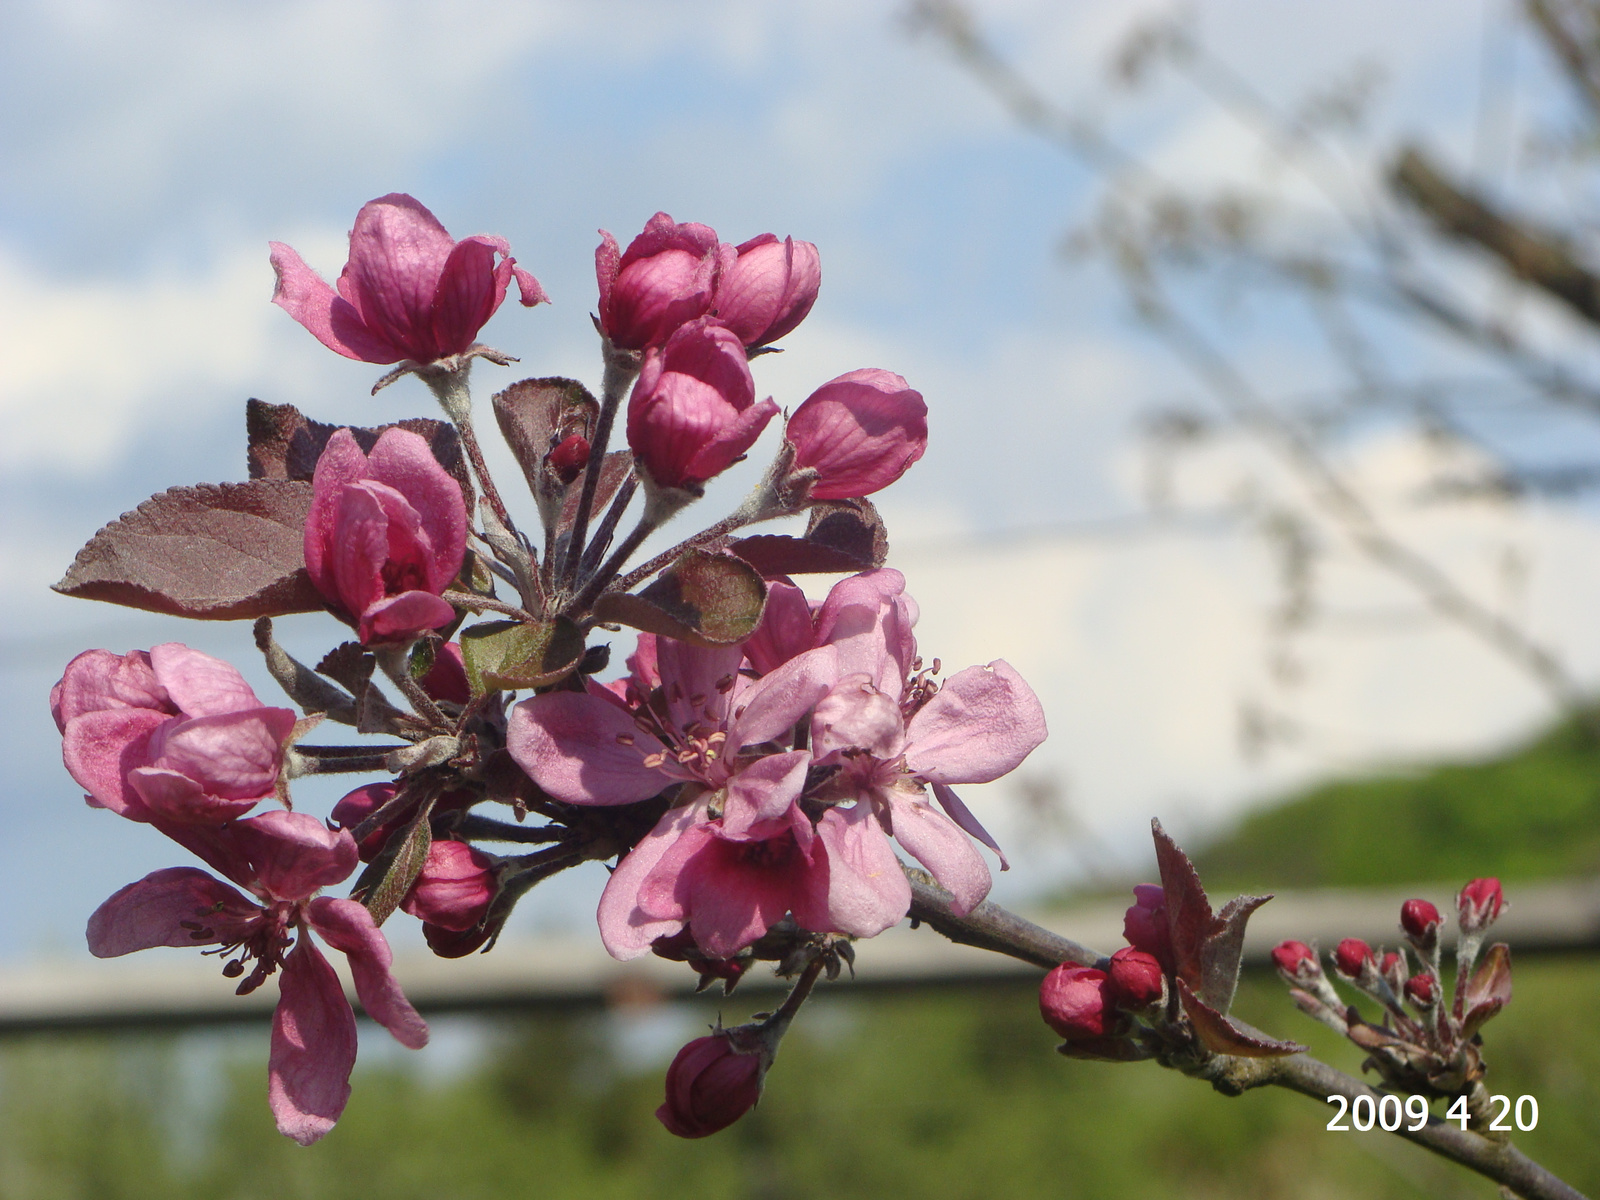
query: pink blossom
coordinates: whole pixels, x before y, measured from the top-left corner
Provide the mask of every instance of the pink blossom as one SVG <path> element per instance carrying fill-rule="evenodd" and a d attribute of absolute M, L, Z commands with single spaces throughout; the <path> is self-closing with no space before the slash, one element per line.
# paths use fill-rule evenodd
<path fill-rule="evenodd" d="M 503 302 L 511 279 L 516 278 L 522 304 L 529 307 L 549 299 L 533 276 L 516 265 L 505 239 L 484 234 L 455 241 L 427 208 L 411 197 L 396 192 L 363 205 L 350 236 L 350 255 L 335 288 L 330 288 L 289 245 L 270 243 L 277 285 L 273 300 L 328 347 L 347 358 L 382 364 L 406 360 L 424 364 L 468 352 L 479 331 Z"/>
<path fill-rule="evenodd" d="M 263 706 L 238 671 L 227 663 L 176 642 L 120 656 L 104 650 L 90 650 L 74 658 L 51 693 L 51 709 L 63 736 L 63 761 L 74 779 L 87 790 L 89 803 L 132 819 L 162 825 L 219 824 L 276 795 L 283 755 L 297 720 L 291 709 Z"/>
<path fill-rule="evenodd" d="M 455 610 L 439 596 L 459 573 L 465 550 L 467 516 L 460 486 L 436 461 L 423 437 L 392 427 L 379 436 L 370 456 L 363 452 L 348 428 L 337 431 L 329 440 L 314 470 L 313 498 L 305 529 L 304 556 L 313 583 L 336 610 L 353 621 L 362 643 L 410 641 L 421 632 L 442 626 L 455 619 Z"/>
<path fill-rule="evenodd" d="M 1104 972 L 1090 967 L 1062 964 L 1047 975 L 1040 988 L 1040 1008 L 1043 1019 L 1059 1035 L 1070 1042 L 1098 1038 L 1112 1032 L 1119 1020 L 1107 992 L 1107 977 Z"/>
<path fill-rule="evenodd" d="M 1124 947 L 1112 954 L 1107 973 L 1107 993 L 1118 1007 L 1133 1010 L 1143 1009 L 1164 999 L 1166 993 L 1164 973 L 1157 959 L 1147 952 L 1131 947 Z"/>
<path fill-rule="evenodd" d="M 1464 886 L 1457 898 L 1459 923 L 1462 933 L 1468 936 L 1479 933 L 1493 923 L 1500 914 L 1504 902 L 1502 889 L 1499 879 L 1492 877 L 1471 880 Z"/>
<path fill-rule="evenodd" d="M 431 843 L 425 863 L 401 907 L 409 914 L 430 925 L 454 932 L 471 930 L 481 924 L 499 889 L 494 861 L 482 852 L 462 842 L 451 840 L 438 840 Z"/>
<path fill-rule="evenodd" d="M 683 1138 L 702 1138 L 730 1126 L 754 1106 L 759 1099 L 770 1056 L 760 1044 L 736 1045 L 730 1031 L 719 1030 L 716 1034 L 696 1039 L 680 1049 L 666 1073 L 666 1099 L 655 1114 L 670 1133 Z"/>
<path fill-rule="evenodd" d="M 1305 943 L 1293 939 L 1280 943 L 1272 952 L 1272 958 L 1277 968 L 1286 980 L 1292 983 L 1307 983 L 1322 973 L 1315 952 Z"/>
<path fill-rule="evenodd" d="M 680 326 L 707 313 L 712 305 L 720 264 L 731 260 L 736 252 L 732 247 L 721 248 L 715 231 L 698 223 L 675 223 L 667 213 L 657 212 L 620 256 L 617 243 L 609 232 L 601 231 L 603 241 L 596 251 L 596 271 L 599 290 L 599 321 L 602 332 L 617 347 L 636 350 L 662 343 Z"/>
<path fill-rule="evenodd" d="M 411 1049 L 427 1043 L 427 1027 L 404 996 L 391 971 L 391 954 L 385 939 L 362 904 L 315 894 L 347 878 L 358 862 L 356 845 L 347 831 L 332 831 L 309 815 L 278 811 L 236 822 L 223 832 L 234 848 L 237 866 L 225 873 L 249 895 L 194 867 L 159 870 L 113 894 L 88 920 L 88 947 L 96 957 L 113 957 L 157 946 L 217 946 L 230 957 L 222 973 L 241 980 L 239 994 L 249 993 L 281 967 L 280 998 L 274 1016 L 269 1063 L 269 1102 L 281 1133 L 308 1145 L 329 1131 L 346 1105 L 356 1050 L 356 1022 L 337 975 L 310 936 L 312 931 L 347 956 L 358 996 L 366 1013 Z"/>
<path fill-rule="evenodd" d="M 788 421 L 784 437 L 794 448 L 794 468 L 816 473 L 808 494 L 815 500 L 829 500 L 865 497 L 893 483 L 923 455 L 927 442 L 927 409 L 921 395 L 896 373 L 870 368 L 849 372 L 821 386 L 804 402 Z"/>
<path fill-rule="evenodd" d="M 755 390 L 742 343 L 734 333 L 706 317 L 678 327 L 662 346 L 648 350 L 628 405 L 627 436 L 636 461 L 648 480 L 659 487 L 693 490 L 743 457 L 778 409 L 770 399 L 755 403 Z"/>
<path fill-rule="evenodd" d="M 748 348 L 770 344 L 795 329 L 810 311 L 816 299 L 820 284 L 820 260 L 816 245 L 786 237 L 781 244 L 773 233 L 764 233 L 737 246 L 735 258 L 724 265 L 716 287 L 715 310 L 717 318 L 736 333 Z"/>

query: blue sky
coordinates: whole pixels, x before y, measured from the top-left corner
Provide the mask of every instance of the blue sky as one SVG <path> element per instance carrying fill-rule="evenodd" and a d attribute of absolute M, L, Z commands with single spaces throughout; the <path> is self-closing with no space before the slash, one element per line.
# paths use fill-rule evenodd
<path fill-rule="evenodd" d="M 456 234 L 501 233 L 555 301 L 531 313 L 509 305 L 485 333 L 529 374 L 599 375 L 589 323 L 597 226 L 626 241 L 656 209 L 713 225 L 730 242 L 768 230 L 817 242 L 825 273 L 821 300 L 786 352 L 758 363 L 758 384 L 790 407 L 833 374 L 865 365 L 897 370 L 925 392 L 932 412 L 929 455 L 883 502 L 924 612 L 924 648 L 954 666 L 1004 656 L 1024 669 L 1045 699 L 1055 735 L 1033 770 L 1065 775 L 1078 816 L 1110 843 L 1118 865 L 1137 862 L 1148 815 L 1197 828 L 1286 783 L 1367 759 L 1465 746 L 1516 732 L 1543 711 L 1528 687 L 1444 633 L 1405 651 L 1334 652 L 1316 703 L 1335 740 L 1256 772 L 1237 758 L 1232 705 L 1259 677 L 1259 615 L 1270 572 L 1249 544 L 1226 536 L 996 541 L 996 532 L 1092 520 L 1138 510 L 1133 425 L 1149 403 L 1193 389 L 1129 317 L 1123 297 L 1099 266 L 1064 267 L 1052 247 L 1091 210 L 1095 177 L 1016 127 L 933 43 L 907 37 L 895 3 L 529 3 L 14 0 L 0 11 L 0 403 L 9 428 L 0 455 L 6 785 L 0 807 L 11 835 L 0 848 L 0 956 L 78 950 L 82 920 L 105 893 L 175 858 L 157 836 L 83 808 L 60 765 L 44 694 L 72 652 L 95 644 L 123 650 L 177 637 L 240 663 L 269 695 L 242 626 L 199 627 L 58 597 L 45 590 L 97 526 L 167 485 L 243 476 L 242 401 L 295 402 L 323 420 L 369 424 L 429 410 L 415 380 L 368 397 L 374 369 L 334 357 L 271 305 L 266 241 L 289 241 L 331 279 L 344 261 L 344 234 L 362 202 L 392 190 L 414 193 Z M 1427 128 L 1444 147 L 1470 152 L 1486 19 L 1479 5 L 1279 5 L 1266 0 L 1218 0 L 1197 8 L 1209 41 L 1268 95 L 1282 99 L 1366 56 L 1387 65 L 1380 129 Z M 1127 99 L 1109 90 L 1100 67 L 1116 37 L 1145 6 L 1117 0 L 995 0 L 975 6 L 986 26 L 1054 96 L 1104 112 L 1113 130 L 1176 177 L 1224 176 L 1249 164 L 1240 137 L 1181 86 Z M 1594 586 L 1571 552 L 1594 540 L 1587 521 L 1557 513 L 1493 534 L 1531 538 L 1562 571 L 1547 588 L 1550 629 L 1584 662 L 1600 661 L 1576 615 Z M 1303 369 L 1299 334 L 1266 319 L 1251 334 L 1251 358 L 1276 383 Z M 1073 860 L 1066 846 L 1021 855 L 1007 895 L 1043 886 Z M 1412 468 L 1406 445 L 1375 445 L 1361 464 L 1384 487 Z M 1225 493 L 1240 461 L 1223 454 L 1196 467 L 1195 494 Z M 1025 837 L 1002 784 L 974 803 L 1003 829 Z M 591 904 L 599 876 L 558 888 L 550 919 Z M 327 630 L 301 620 L 288 630 L 312 655 Z M 522 376 L 484 367 L 480 394 Z M 1433 531 L 1448 542 L 1478 535 L 1451 525 Z"/>

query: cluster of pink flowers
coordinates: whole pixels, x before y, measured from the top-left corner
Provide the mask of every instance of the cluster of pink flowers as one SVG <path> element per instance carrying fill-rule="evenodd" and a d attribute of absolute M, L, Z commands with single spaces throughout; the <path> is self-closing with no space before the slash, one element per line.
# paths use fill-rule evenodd
<path fill-rule="evenodd" d="M 72 661 L 51 697 L 68 769 L 97 806 L 158 828 L 211 868 L 171 867 L 122 888 L 93 914 L 87 939 L 99 957 L 159 946 L 206 946 L 244 993 L 278 977 L 268 1094 L 280 1130 L 306 1144 L 324 1135 L 344 1109 L 355 1052 L 353 1009 L 313 936 L 347 956 L 360 1005 L 406 1046 L 421 1047 L 428 1032 L 396 982 L 381 924 L 398 910 L 418 919 L 430 948 L 448 958 L 491 947 L 518 897 L 551 873 L 597 859 L 618 858 L 598 903 L 600 939 L 620 959 L 656 952 L 733 986 L 761 955 L 800 978 L 777 1014 L 691 1042 L 669 1070 L 662 1123 L 688 1138 L 720 1130 L 755 1103 L 780 1038 L 822 971 L 834 978 L 853 938 L 871 937 L 906 917 L 913 894 L 895 848 L 921 863 L 964 914 L 988 894 L 991 874 L 975 843 L 999 850 L 953 789 L 996 779 L 1018 766 L 1046 735 L 1038 698 L 1003 660 L 941 678 L 918 657 L 904 577 L 882 565 L 881 526 L 867 498 L 899 478 L 927 447 L 926 404 L 899 374 L 870 367 L 827 381 L 796 407 L 750 500 L 626 577 L 628 555 L 750 450 L 780 409 L 758 395 L 750 362 L 801 325 L 819 295 L 817 247 L 767 233 L 732 246 L 707 227 L 656 214 L 625 250 L 606 232 L 595 256 L 604 383 L 598 401 L 577 380 L 528 379 L 495 397 L 496 416 L 531 490 L 544 531 L 542 556 L 494 485 L 476 439 L 467 377 L 475 360 L 515 361 L 476 340 L 515 282 L 525 307 L 548 299 L 498 236 L 454 239 L 416 199 L 393 193 L 361 208 L 338 285 L 330 287 L 287 245 L 272 243 L 276 303 L 338 354 L 419 377 L 450 420 L 330 429 L 283 405 L 251 416 L 252 480 L 227 495 L 304 533 L 297 549 L 237 545 L 233 510 L 217 515 L 219 489 L 176 489 L 187 530 L 214 528 L 215 565 L 139 564 L 148 541 L 102 530 L 112 550 L 86 595 L 195 617 L 252 616 L 268 668 L 304 713 L 262 704 L 234 667 L 175 642 L 124 655 L 92 650 Z M 320 605 L 356 634 L 312 669 L 275 642 L 269 619 Z M 385 771 L 388 777 L 351 789 L 325 821 L 290 809 L 289 784 L 299 773 Z M 850 535 L 754 538 L 778 549 L 766 560 L 728 539 L 735 528 L 812 509 Z M 583 644 L 590 630 L 622 621 L 641 628 L 626 678 L 600 683 L 609 649 Z M 327 720 L 390 738 L 384 747 L 307 745 L 300 739 Z M 853 571 L 815 604 L 785 571 Z M 637 530 L 611 544 L 636 491 L 645 497 Z M 367 864 L 348 899 L 321 896 Z M 493 853 L 478 841 L 540 846 L 527 853 Z M 515 822 L 483 816 L 483 803 L 511 805 Z M 626 431 L 627 451 L 607 447 L 613 425 Z M 484 500 L 473 513 L 468 466 Z"/>

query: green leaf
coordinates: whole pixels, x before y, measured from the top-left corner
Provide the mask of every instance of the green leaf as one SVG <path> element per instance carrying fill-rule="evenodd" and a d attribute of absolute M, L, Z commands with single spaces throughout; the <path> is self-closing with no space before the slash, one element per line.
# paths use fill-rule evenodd
<path fill-rule="evenodd" d="M 636 594 L 610 593 L 601 596 L 594 606 L 594 617 L 601 622 L 616 622 L 698 646 L 711 647 L 734 644 L 747 639 L 760 624 L 768 587 L 758 571 L 743 559 L 731 554 L 693 549 L 683 555 L 644 590 Z"/>
<path fill-rule="evenodd" d="M 493 691 L 535 688 L 555 683 L 573 671 L 581 661 L 586 649 L 582 633 L 574 623 L 562 617 L 530 624 L 508 621 L 492 621 L 471 626 L 461 631 L 460 640 L 465 668 L 474 696 Z"/>
<path fill-rule="evenodd" d="M 427 859 L 432 840 L 430 818 L 433 804 L 425 805 L 404 831 L 391 838 L 389 843 L 363 873 L 355 886 L 361 902 L 370 911 L 375 924 L 382 925 L 400 904 L 415 882 Z"/>

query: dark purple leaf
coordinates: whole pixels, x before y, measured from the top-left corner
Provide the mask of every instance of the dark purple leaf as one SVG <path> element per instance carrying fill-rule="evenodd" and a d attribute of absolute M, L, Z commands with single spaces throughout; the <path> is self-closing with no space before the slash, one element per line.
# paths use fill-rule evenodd
<path fill-rule="evenodd" d="M 294 405 L 273 405 L 251 398 L 247 404 L 248 467 L 250 479 L 312 480 L 316 463 L 330 437 L 341 427 L 307 419 Z M 373 427 L 349 427 L 359 446 L 368 454 L 384 431 L 397 427 L 426 438 L 436 459 L 461 485 L 469 514 L 475 505 L 473 483 L 455 430 L 448 422 L 431 418 L 411 418 L 397 422 Z"/>
<path fill-rule="evenodd" d="M 1260 1037 L 1243 1029 L 1235 1022 L 1204 1003 L 1180 977 L 1178 986 L 1181 1002 L 1201 1043 L 1213 1053 L 1245 1057 L 1280 1057 L 1302 1052 L 1308 1049 L 1304 1045 Z"/>
<path fill-rule="evenodd" d="M 531 489 L 538 493 L 540 471 L 544 456 L 560 441 L 574 433 L 589 438 L 600 407 L 583 383 L 565 378 L 551 377 L 519 381 L 494 396 L 492 402 L 498 424 Z"/>
<path fill-rule="evenodd" d="M 601 622 L 616 622 L 699 646 L 711 647 L 738 643 L 749 637 L 760 623 L 767 587 L 759 572 L 747 562 L 731 554 L 689 550 L 639 594 L 614 592 L 601 595 L 594 606 L 594 617 Z"/>
<path fill-rule="evenodd" d="M 1247 922 L 1254 911 L 1269 900 L 1272 896 L 1241 896 L 1227 903 L 1217 916 L 1213 933 L 1201 946 L 1201 983 L 1198 994 L 1211 1007 L 1224 1014 L 1229 1010 L 1237 985 Z"/>
<path fill-rule="evenodd" d="M 1504 943 L 1496 943 L 1490 947 L 1484 959 L 1468 982 L 1464 996 L 1465 1017 L 1463 1021 L 1463 1037 L 1470 1037 L 1509 1002 L 1512 996 L 1510 948 Z"/>
<path fill-rule="evenodd" d="M 153 497 L 100 530 L 79 553 L 55 590 L 67 595 L 110 602 L 134 608 L 199 619 L 252 618 L 322 610 L 326 606 L 304 568 L 303 531 L 313 489 L 305 482 L 261 479 L 249 482 L 174 488 Z"/>
<path fill-rule="evenodd" d="M 632 452 L 623 450 L 608 453 L 603 461 L 591 512 L 592 516 L 602 513 L 628 477 L 633 465 Z M 564 530 L 569 529 L 575 518 L 581 492 L 581 475 L 567 488 L 559 521 L 559 529 Z"/>
<path fill-rule="evenodd" d="M 766 578 L 812 573 L 852 573 L 868 569 L 873 565 L 835 548 L 790 535 L 758 535 L 732 541 L 726 548 L 749 563 Z"/>
<path fill-rule="evenodd" d="M 1206 942 L 1220 930 L 1196 871 L 1188 857 L 1165 832 L 1158 820 L 1152 820 L 1152 830 L 1165 901 L 1177 974 L 1195 990 L 1204 988 L 1204 965 L 1203 948 Z"/>

